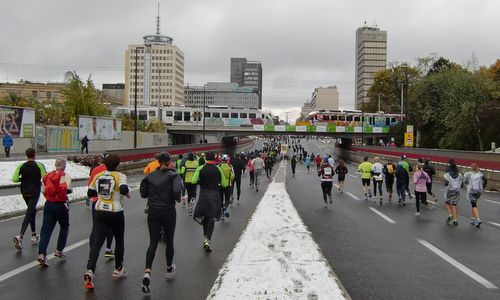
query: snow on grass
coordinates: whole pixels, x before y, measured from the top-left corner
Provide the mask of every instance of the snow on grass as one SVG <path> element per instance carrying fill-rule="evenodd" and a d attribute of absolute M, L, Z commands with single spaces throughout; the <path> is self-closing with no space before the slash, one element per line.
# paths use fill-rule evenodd
<path fill-rule="evenodd" d="M 3 196 L 0 197 L 0 217 L 4 215 L 9 214 L 25 211 L 27 207 L 24 200 L 20 194 L 15 195 Z M 87 191 L 87 186 L 77 187 L 73 188 L 73 193 L 68 195 L 70 202 L 71 200 L 80 199 L 86 197 Z M 37 205 L 37 207 L 43 207 L 46 200 L 43 195 L 41 195 Z"/>
<path fill-rule="evenodd" d="M 272 182 L 259 204 L 243 234 L 222 268 L 209 294 L 207 299 L 347 299 L 328 263 L 319 250 L 318 246 L 313 240 L 311 234 L 306 228 L 294 207 L 283 183 Z"/>
<path fill-rule="evenodd" d="M 16 184 L 11 181 L 11 179 L 14 171 L 17 166 L 25 161 L 4 161 L 0 163 L 0 186 Z M 84 166 L 77 164 L 73 162 L 67 161 L 66 172 L 73 180 L 78 179 L 82 179 L 89 178 L 89 173 L 90 171 L 89 167 Z M 55 169 L 55 159 L 42 159 L 37 161 L 42 163 L 45 167 L 48 173 L 49 172 Z"/>

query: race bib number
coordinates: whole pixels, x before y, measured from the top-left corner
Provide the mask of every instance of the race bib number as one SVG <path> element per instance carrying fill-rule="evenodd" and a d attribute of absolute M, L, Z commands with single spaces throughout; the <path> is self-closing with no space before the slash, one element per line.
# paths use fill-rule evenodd
<path fill-rule="evenodd" d="M 98 201 L 96 205 L 96 210 L 100 211 L 104 211 L 111 212 L 113 211 L 113 207 L 112 203 L 107 203 L 103 201 Z"/>
<path fill-rule="evenodd" d="M 332 168 L 325 168 L 324 170 L 324 174 L 327 176 L 331 176 L 333 171 L 332 172 Z"/>

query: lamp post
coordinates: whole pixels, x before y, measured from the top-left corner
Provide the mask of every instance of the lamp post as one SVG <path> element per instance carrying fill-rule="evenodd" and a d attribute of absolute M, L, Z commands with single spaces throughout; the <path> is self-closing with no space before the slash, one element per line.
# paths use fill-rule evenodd
<path fill-rule="evenodd" d="M 364 143 L 364 111 L 362 108 L 361 113 L 362 113 L 361 118 L 361 123 L 362 127 L 361 138 L 362 139 L 361 144 L 363 147 Z"/>
<path fill-rule="evenodd" d="M 403 120 L 404 106 L 403 108 L 404 91 L 404 81 L 402 80 L 400 81 L 399 82 L 401 86 L 401 102 L 400 106 L 401 110 L 400 115 L 401 121 Z"/>
<path fill-rule="evenodd" d="M 378 94 L 378 111 L 380 114 L 381 108 L 381 94 Z"/>

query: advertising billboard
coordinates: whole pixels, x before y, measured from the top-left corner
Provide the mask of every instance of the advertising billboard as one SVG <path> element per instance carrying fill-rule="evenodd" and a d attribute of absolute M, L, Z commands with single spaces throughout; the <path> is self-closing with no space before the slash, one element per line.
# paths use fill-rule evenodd
<path fill-rule="evenodd" d="M 78 116 L 78 132 L 80 141 L 84 136 L 91 140 L 121 140 L 122 134 L 122 124 L 120 119 L 86 116 Z"/>
<path fill-rule="evenodd" d="M 33 138 L 35 131 L 35 111 L 30 108 L 24 108 L 8 106 L 0 106 L 0 137 L 3 137 L 6 133 L 10 133 L 14 137 L 20 137 Z"/>

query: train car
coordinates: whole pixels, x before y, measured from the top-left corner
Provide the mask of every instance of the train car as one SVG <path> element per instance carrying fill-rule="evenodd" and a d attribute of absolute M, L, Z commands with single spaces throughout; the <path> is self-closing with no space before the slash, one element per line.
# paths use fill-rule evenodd
<path fill-rule="evenodd" d="M 310 113 L 305 117 L 304 121 L 309 122 L 313 125 L 323 125 L 334 124 L 338 126 L 362 126 L 362 118 L 363 120 L 364 126 L 374 126 L 376 127 L 393 126 L 397 124 L 401 121 L 401 115 L 397 114 L 385 114 L 384 112 L 374 113 L 364 113 L 359 110 L 331 110 L 327 111 L 323 110 L 319 110 Z"/>
<path fill-rule="evenodd" d="M 253 109 L 237 108 L 225 106 L 207 106 L 205 109 L 205 126 L 226 126 L 249 127 L 256 125 L 260 125 L 273 124 L 272 116 L 269 114 L 257 109 Z M 168 126 L 183 125 L 201 125 L 203 122 L 203 108 L 194 108 L 182 106 L 174 107 L 174 106 L 169 107 L 156 108 L 152 107 L 137 107 L 139 120 L 149 122 L 152 118 L 158 118 Z M 123 115 L 128 115 L 133 117 L 134 111 L 134 107 L 117 107 L 112 109 L 112 115 L 116 117 Z"/>

